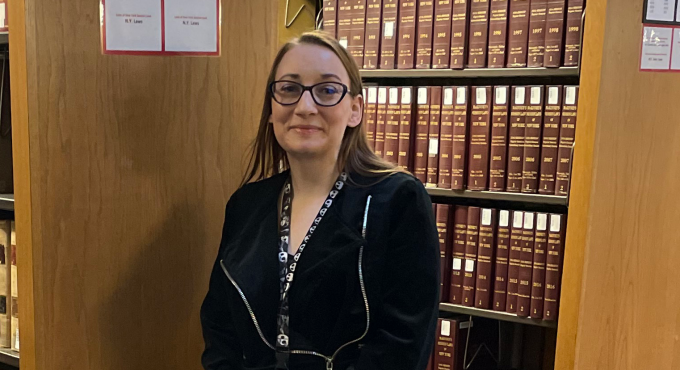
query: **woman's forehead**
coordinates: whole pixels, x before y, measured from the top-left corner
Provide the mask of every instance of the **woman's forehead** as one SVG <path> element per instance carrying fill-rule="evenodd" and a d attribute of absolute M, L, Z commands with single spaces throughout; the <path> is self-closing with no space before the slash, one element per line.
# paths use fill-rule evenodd
<path fill-rule="evenodd" d="M 295 46 L 284 55 L 277 69 L 276 79 L 280 79 L 284 76 L 295 77 L 292 79 L 301 80 L 338 79 L 341 82 L 349 83 L 349 76 L 341 60 L 332 50 L 322 46 L 314 45 L 302 44 Z"/>

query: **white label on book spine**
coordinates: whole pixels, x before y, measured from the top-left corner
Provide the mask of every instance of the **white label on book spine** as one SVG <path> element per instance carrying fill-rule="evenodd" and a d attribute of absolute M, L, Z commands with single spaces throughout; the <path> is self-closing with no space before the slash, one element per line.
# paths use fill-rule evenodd
<path fill-rule="evenodd" d="M 537 215 L 536 224 L 536 229 L 539 231 L 546 231 L 547 229 L 547 221 L 548 215 L 546 214 L 541 213 Z"/>
<path fill-rule="evenodd" d="M 433 139 L 429 139 L 429 152 L 428 150 L 429 155 L 430 155 L 434 156 L 438 154 L 438 139 L 432 138 Z"/>
<path fill-rule="evenodd" d="M 456 271 L 460 271 L 462 267 L 462 259 L 458 258 L 453 258 L 453 265 L 452 263 L 453 268 L 452 269 Z"/>
<path fill-rule="evenodd" d="M 502 227 L 508 227 L 509 223 L 509 211 L 507 210 L 501 210 L 499 213 L 499 226 Z"/>
<path fill-rule="evenodd" d="M 508 87 L 496 87 L 495 90 L 495 104 L 498 105 L 503 105 L 507 104 L 507 93 Z"/>
<path fill-rule="evenodd" d="M 476 104 L 479 105 L 483 105 L 487 104 L 486 87 L 477 87 L 476 90 Z"/>
<path fill-rule="evenodd" d="M 486 226 L 490 226 L 492 221 L 492 210 L 490 209 L 482 209 L 482 225 Z"/>
<path fill-rule="evenodd" d="M 566 89 L 565 104 L 568 105 L 574 105 L 576 102 L 576 86 L 567 86 Z"/>
<path fill-rule="evenodd" d="M 453 88 L 445 88 L 444 91 L 444 100 L 443 104 L 446 105 L 453 105 Z"/>
<path fill-rule="evenodd" d="M 533 229 L 534 225 L 534 213 L 532 212 L 526 212 L 524 215 L 524 229 Z"/>
<path fill-rule="evenodd" d="M 473 260 L 467 259 L 465 262 L 465 272 L 474 272 L 474 267 L 475 261 Z"/>
<path fill-rule="evenodd" d="M 378 103 L 381 104 L 386 104 L 387 102 L 387 88 L 380 87 L 378 91 Z"/>
<path fill-rule="evenodd" d="M 401 104 L 411 104 L 412 92 L 412 88 L 410 87 L 403 87 L 402 90 L 402 95 Z"/>
<path fill-rule="evenodd" d="M 513 214 L 513 227 L 516 228 L 522 228 L 523 222 L 523 212 L 521 211 L 515 211 Z"/>
<path fill-rule="evenodd" d="M 389 104 L 393 105 L 398 104 L 399 100 L 399 89 L 397 88 L 390 88 L 389 91 Z"/>
<path fill-rule="evenodd" d="M 557 214 L 551 214 L 550 219 L 550 232 L 551 232 L 555 233 L 560 232 L 561 226 L 561 215 Z"/>
<path fill-rule="evenodd" d="M 441 328 L 441 332 L 440 335 L 442 336 L 449 337 L 451 334 L 451 321 L 447 320 L 442 320 Z"/>
<path fill-rule="evenodd" d="M 348 40 L 346 38 L 342 38 L 339 40 L 339 44 L 344 48 L 347 49 L 348 45 Z"/>
<path fill-rule="evenodd" d="M 550 86 L 548 92 L 548 104 L 551 105 L 557 105 L 559 101 L 559 87 L 555 86 Z"/>
<path fill-rule="evenodd" d="M 6 3 L 2 3 L 4 4 L 0 4 L 0 28 L 4 28 L 6 23 Z"/>
<path fill-rule="evenodd" d="M 384 23 L 384 36 L 389 38 L 394 37 L 395 22 L 393 21 L 389 21 Z"/>
<path fill-rule="evenodd" d="M 368 103 L 371 104 L 375 104 L 377 101 L 377 88 L 375 87 L 369 87 L 368 90 Z"/>
<path fill-rule="evenodd" d="M 525 103 L 525 87 L 516 87 L 515 90 L 515 105 L 524 105 Z"/>
<path fill-rule="evenodd" d="M 466 103 L 466 88 L 464 87 L 458 87 L 457 89 L 457 93 L 456 104 L 461 105 Z"/>
<path fill-rule="evenodd" d="M 427 88 L 423 87 L 422 87 L 418 89 L 418 105 L 423 105 L 427 104 Z"/>
<path fill-rule="evenodd" d="M 539 105 L 541 102 L 541 87 L 535 86 L 531 87 L 530 98 L 530 104 L 533 105 Z"/>

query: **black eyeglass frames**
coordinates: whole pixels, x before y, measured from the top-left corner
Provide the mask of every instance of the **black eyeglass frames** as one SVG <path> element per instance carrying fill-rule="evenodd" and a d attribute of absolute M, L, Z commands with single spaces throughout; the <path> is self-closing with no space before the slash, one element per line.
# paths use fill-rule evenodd
<path fill-rule="evenodd" d="M 274 99 L 278 104 L 286 106 L 297 104 L 301 98 L 305 91 L 310 91 L 312 98 L 317 105 L 324 107 L 331 107 L 340 103 L 348 92 L 348 87 L 342 83 L 336 82 L 322 82 L 310 86 L 306 86 L 294 81 L 281 80 L 270 83 L 270 90 Z"/>

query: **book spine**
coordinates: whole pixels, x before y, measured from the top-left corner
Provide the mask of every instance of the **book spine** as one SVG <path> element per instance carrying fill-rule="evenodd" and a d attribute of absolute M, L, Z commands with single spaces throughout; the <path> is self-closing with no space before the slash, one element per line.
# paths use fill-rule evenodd
<path fill-rule="evenodd" d="M 528 88 L 529 96 L 526 114 L 525 137 L 525 141 L 523 157 L 522 184 L 522 193 L 536 193 L 538 186 L 538 178 L 540 162 L 540 146 L 543 118 L 544 90 L 544 86 L 532 86 Z"/>
<path fill-rule="evenodd" d="M 508 38 L 509 50 L 507 63 L 507 67 L 527 67 L 527 61 L 528 38 L 529 22 L 530 0 L 511 0 L 509 18 L 510 16 L 509 25 Z"/>
<path fill-rule="evenodd" d="M 337 39 L 337 10 L 338 0 L 324 0 L 323 17 L 323 29 L 335 38 Z"/>
<path fill-rule="evenodd" d="M 416 28 L 417 11 L 416 0 L 400 0 L 399 21 L 398 28 L 399 32 L 398 51 L 399 49 L 397 69 L 413 69 L 415 64 Z"/>
<path fill-rule="evenodd" d="M 460 69 L 464 68 L 465 64 L 467 33 L 469 0 L 454 0 L 452 11 L 451 49 L 450 68 L 455 69 Z"/>
<path fill-rule="evenodd" d="M 530 21 L 528 41 L 528 67 L 544 67 L 545 44 L 546 32 L 545 33 L 547 10 L 547 0 L 531 0 L 530 9 Z"/>
<path fill-rule="evenodd" d="M 568 195 L 569 189 L 571 169 L 571 159 L 573 146 L 575 139 L 576 121 L 579 90 L 579 86 L 565 86 L 564 91 L 564 102 L 562 110 L 558 155 L 558 159 L 556 173 L 556 195 Z"/>
<path fill-rule="evenodd" d="M 517 315 L 523 317 L 528 317 L 530 313 L 531 302 L 533 262 L 534 248 L 534 213 L 529 212 L 525 212 L 524 216 L 520 257 L 520 267 L 518 277 L 517 310 Z"/>
<path fill-rule="evenodd" d="M 515 314 L 517 311 L 517 302 L 518 286 L 519 272 L 521 260 L 522 233 L 523 231 L 523 212 L 514 210 L 513 215 L 510 239 L 509 258 L 507 287 L 506 312 Z"/>
<path fill-rule="evenodd" d="M 416 69 L 430 69 L 432 64 L 433 35 L 434 17 L 434 4 L 433 0 L 418 0 L 418 7 L 417 12 L 418 16 L 417 35 L 417 43 L 416 48 L 417 52 L 416 65 Z"/>
<path fill-rule="evenodd" d="M 453 252 L 451 279 L 450 297 L 449 302 L 455 304 L 463 304 L 463 282 L 464 280 L 463 269 L 465 262 L 465 257 L 467 234 L 468 207 L 464 206 L 455 206 L 454 213 L 454 229 Z"/>
<path fill-rule="evenodd" d="M 565 5 L 565 0 L 548 0 L 548 7 L 546 19 L 546 28 L 544 65 L 547 67 L 561 67 L 562 55 L 564 45 L 564 41 L 563 37 L 564 33 Z"/>
<path fill-rule="evenodd" d="M 467 188 L 471 190 L 487 190 L 489 161 L 490 141 L 490 101 L 492 98 L 490 86 L 479 86 L 473 88 L 471 96 L 472 102 L 470 130 L 470 146 Z"/>
<path fill-rule="evenodd" d="M 468 110 L 469 92 L 469 87 L 465 86 L 455 87 L 453 138 L 453 147 L 451 188 L 457 190 L 463 190 L 465 186 L 467 143 Z"/>
<path fill-rule="evenodd" d="M 456 370 L 456 354 L 458 346 L 457 333 L 458 329 L 458 325 L 457 321 L 453 320 L 439 318 L 437 326 L 437 337 L 435 342 L 433 368 L 437 370 L 441 369 Z"/>
<path fill-rule="evenodd" d="M 562 100 L 562 86 L 548 86 L 544 117 L 542 142 L 541 149 L 540 179 L 538 192 L 541 194 L 550 195 L 555 194 L 555 181 L 560 124 Z"/>
<path fill-rule="evenodd" d="M 504 191 L 506 186 L 507 143 L 508 129 L 508 119 L 510 90 L 509 86 L 494 86 L 494 99 L 492 115 L 491 145 L 490 152 L 489 177 L 489 191 Z"/>
<path fill-rule="evenodd" d="M 478 248 L 477 271 L 477 275 L 475 293 L 475 307 L 485 309 L 491 308 L 491 291 L 493 287 L 492 281 L 493 275 L 493 259 L 495 232 L 494 227 L 496 220 L 496 209 L 482 209 L 481 214 Z"/>
<path fill-rule="evenodd" d="M 478 240 L 479 236 L 480 214 L 480 208 L 476 207 L 468 207 L 468 214 L 465 250 L 464 276 L 463 283 L 463 300 L 462 305 L 470 307 L 474 307 L 475 289 L 477 270 Z"/>
<path fill-rule="evenodd" d="M 368 0 L 366 7 L 366 33 L 364 38 L 365 44 L 363 67 L 365 69 L 377 69 L 379 61 L 379 55 L 381 35 L 381 30 L 382 0 Z"/>
<path fill-rule="evenodd" d="M 510 234 L 510 212 L 506 210 L 501 210 L 498 214 L 498 222 L 497 237 L 495 247 L 495 276 L 494 283 L 493 310 L 506 312 L 507 285 L 509 256 Z"/>
<path fill-rule="evenodd" d="M 564 65 L 567 66 L 576 66 L 579 64 L 581 43 L 581 28 L 583 8 L 583 0 L 568 0 L 568 6 L 566 20 L 565 50 Z"/>
<path fill-rule="evenodd" d="M 11 316 L 10 330 L 11 334 L 11 349 L 18 351 L 20 350 L 19 345 L 20 334 L 19 333 L 19 325 L 18 290 L 18 278 L 17 255 L 17 250 L 15 222 L 11 220 L 10 227 L 10 247 L 11 253 L 10 266 L 11 270 L 10 274 L 11 294 L 10 302 L 8 303 L 10 307 L 9 312 Z"/>
<path fill-rule="evenodd" d="M 350 43 L 352 36 L 352 21 L 354 0 L 338 0 L 339 4 L 337 14 L 338 18 L 337 25 L 337 38 L 340 44 L 346 49 L 351 52 L 350 49 Z"/>
<path fill-rule="evenodd" d="M 399 137 L 398 160 L 398 165 L 406 169 L 410 168 L 411 158 L 411 135 L 412 127 L 411 123 L 412 119 L 412 97 L 413 87 L 401 87 L 401 114 L 399 126 Z"/>
<path fill-rule="evenodd" d="M 398 29 L 399 0 L 383 0 L 383 9 L 381 33 L 380 48 L 380 69 L 395 69 L 396 65 Z"/>
<path fill-rule="evenodd" d="M 437 0 L 435 3 L 435 15 L 433 35 L 433 53 L 432 68 L 437 69 L 446 69 L 450 67 L 451 30 L 452 26 L 452 8 L 453 0 Z"/>
<path fill-rule="evenodd" d="M 452 246 L 449 242 L 448 230 L 450 230 L 449 223 L 450 205 L 438 204 L 436 207 L 436 223 L 440 245 L 440 267 L 442 272 L 448 271 L 451 269 L 452 253 Z M 442 273 L 441 275 L 440 296 L 442 300 L 449 296 L 450 282 L 451 275 Z"/>
<path fill-rule="evenodd" d="M 385 130 L 385 145 L 383 157 L 388 161 L 396 165 L 398 161 L 399 139 L 401 112 L 400 98 L 401 92 L 399 87 L 390 87 L 388 93 L 388 97 L 387 116 Z"/>
<path fill-rule="evenodd" d="M 441 114 L 442 92 L 442 87 L 431 87 L 430 108 L 430 117 L 428 133 L 428 150 L 427 173 L 427 180 L 426 185 L 435 188 L 438 182 L 439 146 L 440 122 Z"/>
<path fill-rule="evenodd" d="M 548 215 L 540 212 L 536 217 L 536 229 L 534 241 L 534 248 L 531 291 L 531 298 L 530 317 L 536 319 L 543 319 L 543 313 L 544 291 L 546 260 L 547 236 L 547 231 Z"/>
<path fill-rule="evenodd" d="M 526 120 L 526 87 L 522 86 L 512 86 L 512 103 L 509 132 L 509 141 L 506 191 L 511 192 L 520 192 L 522 184 L 523 158 L 524 152 Z"/>
<path fill-rule="evenodd" d="M 417 117 L 415 130 L 414 161 L 414 174 L 423 184 L 427 184 L 428 139 L 429 127 L 430 105 L 430 99 L 431 93 L 429 87 L 419 87 L 417 97 Z"/>
<path fill-rule="evenodd" d="M 376 124 L 375 147 L 375 152 L 378 156 L 382 158 L 384 153 L 385 145 L 385 136 L 387 113 L 387 96 L 388 92 L 386 87 L 379 87 L 378 90 L 378 98 L 377 111 Z"/>
<path fill-rule="evenodd" d="M 489 34 L 488 57 L 487 67 L 491 68 L 501 68 L 505 67 L 506 59 L 506 51 L 508 20 L 508 0 L 491 0 L 490 9 Z"/>
<path fill-rule="evenodd" d="M 349 48 L 350 54 L 353 58 L 357 66 L 359 67 L 363 66 L 365 41 L 364 39 L 365 35 L 366 19 L 366 0 L 354 0 L 354 3 L 352 7 L 351 36 L 349 43 Z"/>
<path fill-rule="evenodd" d="M 9 305 L 12 294 L 12 288 L 13 284 L 12 275 L 12 268 L 17 269 L 12 265 L 11 228 L 11 221 L 4 220 L 0 222 L 0 314 L 0 347 L 11 348 L 12 344 L 11 337 L 11 326 L 12 318 Z"/>
<path fill-rule="evenodd" d="M 377 111 L 377 103 L 378 87 L 369 87 L 367 90 L 366 118 L 366 130 L 367 140 L 370 148 L 375 151 L 375 142 Z"/>
<path fill-rule="evenodd" d="M 564 238 L 565 220 L 563 215 L 555 214 L 551 214 L 550 217 L 547 252 L 546 259 L 546 269 L 543 319 L 552 321 L 557 319 L 559 299 L 562 265 L 563 242 Z"/>
<path fill-rule="evenodd" d="M 472 0 L 470 7 L 470 20 L 468 57 L 467 68 L 486 68 L 487 46 L 489 23 L 489 12 L 490 0 Z"/>
<path fill-rule="evenodd" d="M 454 106 L 453 102 L 454 98 L 455 88 L 451 87 L 444 87 L 441 112 L 440 137 L 438 188 L 451 189 L 451 175 L 453 151 L 453 132 L 454 110 Z"/>

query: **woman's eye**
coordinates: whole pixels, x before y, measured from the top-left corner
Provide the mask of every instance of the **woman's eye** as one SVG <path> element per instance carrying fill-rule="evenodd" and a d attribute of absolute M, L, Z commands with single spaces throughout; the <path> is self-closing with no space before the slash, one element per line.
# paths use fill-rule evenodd
<path fill-rule="evenodd" d="M 295 92 L 299 90 L 299 87 L 291 84 L 292 85 L 284 85 L 280 87 L 280 91 L 285 92 Z"/>
<path fill-rule="evenodd" d="M 321 86 L 320 89 L 319 89 L 322 94 L 329 95 L 333 95 L 338 93 L 338 88 L 334 86 L 330 85 L 325 85 L 327 86 Z"/>

